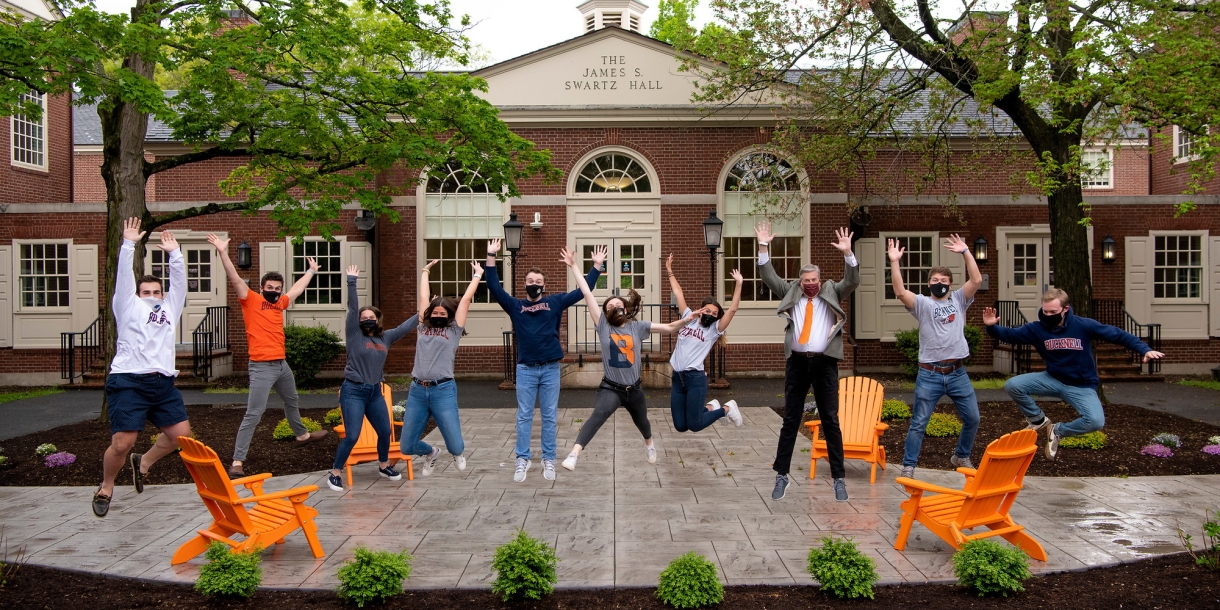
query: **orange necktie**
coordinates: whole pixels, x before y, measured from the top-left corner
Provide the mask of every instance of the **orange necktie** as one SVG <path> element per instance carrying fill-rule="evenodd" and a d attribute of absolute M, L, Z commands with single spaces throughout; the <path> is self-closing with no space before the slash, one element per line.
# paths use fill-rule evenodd
<path fill-rule="evenodd" d="M 804 319 L 804 325 L 799 340 L 799 344 L 803 345 L 807 343 L 810 337 L 812 323 L 813 317 L 814 303 L 812 298 L 809 298 L 807 304 Z"/>

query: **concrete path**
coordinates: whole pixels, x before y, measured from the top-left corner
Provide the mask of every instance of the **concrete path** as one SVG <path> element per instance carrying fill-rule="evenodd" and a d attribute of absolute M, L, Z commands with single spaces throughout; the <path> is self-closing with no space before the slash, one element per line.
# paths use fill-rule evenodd
<path fill-rule="evenodd" d="M 893 481 L 898 470 L 891 465 L 872 486 L 861 463 L 848 461 L 849 503 L 834 503 L 825 462 L 821 462 L 816 481 L 808 479 L 808 441 L 799 436 L 791 486 L 781 502 L 769 499 L 775 477 L 770 468 L 781 420 L 769 408 L 746 408 L 744 427 L 715 425 L 698 433 L 676 433 L 666 409 L 654 403 L 650 416 L 659 453 L 657 465 L 647 465 L 641 437 L 621 410 L 598 434 L 572 473 L 560 468 L 557 482 L 543 480 L 537 454 L 526 482 L 512 483 L 514 412 L 508 409 L 464 409 L 461 415 L 469 467 L 462 473 L 444 458 L 432 476 L 394 482 L 378 477 L 372 464 L 356 467 L 356 488 L 340 494 L 327 489 L 321 473 L 278 477 L 268 482 L 268 492 L 308 483 L 322 486 L 308 501 L 319 510 L 320 539 L 327 556 L 315 561 L 299 532 L 264 552 L 264 586 L 333 589 L 337 568 L 362 544 L 376 549 L 409 550 L 415 558 L 407 588 L 489 587 L 493 550 L 522 528 L 556 547 L 560 587 L 655 586 L 659 573 L 672 558 L 693 549 L 716 563 L 726 584 L 810 583 L 804 569 L 808 550 L 826 535 L 849 536 L 875 560 L 883 583 L 952 581 L 951 549 L 917 523 L 904 553 L 892 549 L 904 493 Z M 88 510 L 92 488 L 0 488 L 0 521 L 10 548 L 25 547 L 30 563 L 174 582 L 193 582 L 204 559 L 170 567 L 171 553 L 210 521 L 192 485 L 150 486 L 142 496 L 120 486 L 109 516 L 98 520 Z M 1100 566 L 1178 551 L 1175 524 L 1197 531 L 1205 508 L 1220 506 L 1220 476 L 1123 478 L 1030 478 L 1011 514 L 1047 548 L 1049 562 L 1031 562 L 1036 573 Z M 562 458 L 590 409 L 560 409 L 559 453 Z M 943 485 L 960 486 L 962 476 L 952 472 L 918 471 L 918 477 Z M 534 421 L 534 449 L 538 447 L 539 421 Z M 426 440 L 439 443 L 439 431 Z"/>

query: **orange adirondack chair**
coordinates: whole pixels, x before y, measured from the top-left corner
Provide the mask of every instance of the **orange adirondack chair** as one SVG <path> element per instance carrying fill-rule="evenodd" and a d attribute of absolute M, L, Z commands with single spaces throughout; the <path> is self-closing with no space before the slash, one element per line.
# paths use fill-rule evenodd
<path fill-rule="evenodd" d="M 377 444 L 377 433 L 367 419 L 362 419 L 362 427 L 357 442 L 344 465 L 349 489 L 353 485 L 352 465 L 373 461 L 378 461 Z M 390 441 L 392 449 L 397 442 L 395 427 L 401 428 L 403 422 L 395 422 L 393 418 L 392 401 L 392 390 L 388 384 L 382 383 L 381 386 L 383 395 L 392 424 Z M 406 475 L 408 480 L 413 480 L 412 457 L 400 454 L 399 458 L 392 457 L 389 461 L 391 465 L 396 464 L 400 458 L 406 461 Z M 333 428 L 340 438 L 344 438 L 346 434 L 346 422 Z"/>
<path fill-rule="evenodd" d="M 271 477 L 269 472 L 231 480 L 216 453 L 201 442 L 182 435 L 177 441 L 181 448 L 180 456 L 196 484 L 198 493 L 213 518 L 213 523 L 207 529 L 199 530 L 198 535 L 179 547 L 171 559 L 173 565 L 184 563 L 204 552 L 212 542 L 218 541 L 230 545 L 236 552 L 245 552 L 257 547 L 284 543 L 286 536 L 299 528 L 303 531 L 313 554 L 317 558 L 323 557 L 324 553 L 316 534 L 317 528 L 312 519 L 318 515 L 316 509 L 303 505 L 309 494 L 319 489 L 314 484 L 272 493 L 263 493 L 263 481 Z M 253 496 L 241 497 L 236 491 L 240 485 L 253 492 Z M 246 538 L 239 542 L 230 537 L 239 533 Z"/>
<path fill-rule="evenodd" d="M 884 394 L 884 387 L 875 380 L 864 377 L 853 376 L 839 380 L 839 417 L 843 440 L 844 459 L 859 459 L 871 463 L 870 484 L 875 483 L 878 464 L 884 470 L 886 466 L 886 452 L 878 440 L 889 425 L 880 421 Z M 816 463 L 819 458 L 829 458 L 826 441 L 817 437 L 821 422 L 815 419 L 805 423 L 813 437 L 809 475 L 812 480 L 816 474 Z"/>
<path fill-rule="evenodd" d="M 896 481 L 906 487 L 911 496 L 900 505 L 903 511 L 895 547 L 898 551 L 904 550 L 913 522 L 917 520 L 955 549 L 969 541 L 998 535 L 1040 561 L 1046 561 L 1047 556 L 1043 547 L 1009 516 L 1009 511 L 1023 485 L 1023 478 L 1037 450 L 1037 432 L 1032 430 L 1022 430 L 1002 436 L 989 445 L 977 469 L 961 468 L 956 470 L 967 477 L 962 490 L 951 489 L 900 476 Z M 990 530 L 968 536 L 962 532 L 985 525 Z M 932 496 L 925 496 L 924 492 L 934 492 Z"/>

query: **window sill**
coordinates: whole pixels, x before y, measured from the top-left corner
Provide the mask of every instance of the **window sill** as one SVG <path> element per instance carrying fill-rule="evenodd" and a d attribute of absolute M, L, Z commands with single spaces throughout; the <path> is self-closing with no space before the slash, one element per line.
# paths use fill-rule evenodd
<path fill-rule="evenodd" d="M 50 173 L 49 166 L 36 166 L 13 161 L 10 164 L 13 169 L 23 172 L 43 176 L 49 176 Z"/>

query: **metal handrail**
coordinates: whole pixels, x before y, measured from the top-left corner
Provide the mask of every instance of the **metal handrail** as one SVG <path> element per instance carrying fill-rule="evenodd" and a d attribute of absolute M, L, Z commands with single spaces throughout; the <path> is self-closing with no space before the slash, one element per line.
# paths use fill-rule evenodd
<path fill-rule="evenodd" d="M 515 339 L 515 332 L 511 330 L 509 331 L 503 331 L 503 344 L 502 357 L 504 380 L 515 384 L 516 380 L 517 345 Z"/>
<path fill-rule="evenodd" d="M 997 300 L 994 304 L 999 320 L 999 324 L 1008 327 L 1019 327 L 1029 322 L 1020 309 L 1018 301 L 1005 301 Z M 1019 344 L 1013 345 L 997 339 L 998 344 L 1011 345 L 1013 355 L 1010 372 L 1014 374 L 1022 374 L 1030 372 L 1032 365 L 1032 346 L 1027 344 Z"/>
<path fill-rule="evenodd" d="M 1153 351 L 1161 351 L 1161 324 L 1156 323 L 1144 324 L 1139 323 L 1126 309 L 1122 300 L 1112 299 L 1096 299 L 1092 301 L 1094 319 L 1099 322 L 1117 327 L 1145 342 Z M 1160 373 L 1162 363 L 1156 359 L 1147 361 L 1147 374 L 1153 374 Z M 1128 350 L 1132 356 L 1133 362 L 1140 364 L 1141 373 L 1145 371 L 1142 355 L 1132 350 Z"/>
<path fill-rule="evenodd" d="M 570 352 L 591 353 L 600 353 L 600 344 L 593 325 L 588 315 L 587 304 L 580 303 L 573 306 L 568 314 L 571 330 L 567 339 Z M 678 315 L 677 306 L 668 304 L 642 304 L 636 318 L 637 320 L 665 324 L 672 322 Z M 643 341 L 642 353 L 672 353 L 676 335 L 651 335 Z"/>
<path fill-rule="evenodd" d="M 192 332 L 193 354 L 193 368 L 195 376 L 207 381 L 213 374 L 213 351 L 228 349 L 229 345 L 228 334 L 228 306 L 206 307 L 206 312 L 204 317 Z"/>
<path fill-rule="evenodd" d="M 70 384 L 74 384 L 78 376 L 83 379 L 84 375 L 102 355 L 102 346 L 105 336 L 105 310 L 99 307 L 99 315 L 83 332 L 61 332 L 61 379 L 68 379 Z M 82 353 L 77 357 L 78 349 Z"/>

